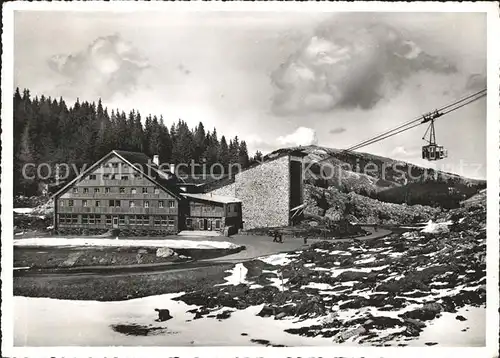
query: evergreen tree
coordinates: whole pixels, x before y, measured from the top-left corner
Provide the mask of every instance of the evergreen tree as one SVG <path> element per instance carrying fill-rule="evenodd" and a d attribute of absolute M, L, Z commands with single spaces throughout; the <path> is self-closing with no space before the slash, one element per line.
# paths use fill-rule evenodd
<path fill-rule="evenodd" d="M 243 169 L 247 167 L 248 167 L 249 161 L 247 146 L 245 141 L 241 141 L 238 152 L 239 159 L 238 161 L 240 165 Z"/>
<path fill-rule="evenodd" d="M 229 165 L 229 149 L 226 140 L 225 136 L 222 136 L 221 138 L 219 152 L 219 162 L 223 167 L 226 171 Z"/>

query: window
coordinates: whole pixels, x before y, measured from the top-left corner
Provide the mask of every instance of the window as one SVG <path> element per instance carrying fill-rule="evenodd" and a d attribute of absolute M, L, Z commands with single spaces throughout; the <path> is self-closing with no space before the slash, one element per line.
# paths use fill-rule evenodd
<path fill-rule="evenodd" d="M 110 174 L 103 174 L 103 179 L 105 180 L 109 180 L 110 178 Z"/>
<path fill-rule="evenodd" d="M 122 168 L 128 168 L 128 164 L 124 163 L 122 164 Z"/>
<path fill-rule="evenodd" d="M 186 219 L 186 226 L 189 228 L 193 227 L 192 226 L 192 219 Z"/>
<path fill-rule="evenodd" d="M 221 225 L 221 221 L 220 220 L 216 220 L 215 223 L 215 227 L 216 229 L 220 229 Z"/>
<path fill-rule="evenodd" d="M 167 226 L 168 222 L 167 220 L 167 216 L 161 216 L 161 225 L 163 226 Z"/>
<path fill-rule="evenodd" d="M 159 194 L 160 191 L 159 188 L 155 187 L 154 190 L 154 194 Z"/>
<path fill-rule="evenodd" d="M 73 189 L 73 193 L 78 193 L 78 188 L 76 187 L 74 188 Z"/>
<path fill-rule="evenodd" d="M 160 226 L 161 224 L 161 217 L 159 216 L 154 216 L 154 226 Z"/>
<path fill-rule="evenodd" d="M 107 225 L 111 225 L 112 223 L 112 216 L 110 215 L 106 215 L 106 223 Z"/>
<path fill-rule="evenodd" d="M 94 225 L 95 223 L 95 215 L 89 215 L 89 224 L 90 224 Z"/>
<path fill-rule="evenodd" d="M 136 188 L 131 188 L 131 194 L 136 194 Z"/>
<path fill-rule="evenodd" d="M 135 202 L 133 201 L 129 201 L 129 207 L 131 208 L 135 207 Z"/>
<path fill-rule="evenodd" d="M 101 215 L 97 215 L 96 214 L 95 219 L 96 224 L 100 225 L 101 223 Z"/>
<path fill-rule="evenodd" d="M 127 181 L 129 179 L 128 176 L 124 175 L 122 175 L 121 178 L 121 180 Z"/>
<path fill-rule="evenodd" d="M 59 203 L 60 207 L 64 207 L 64 200 L 60 200 Z"/>
<path fill-rule="evenodd" d="M 99 193 L 100 191 L 100 189 L 98 188 L 94 188 L 94 193 Z"/>
<path fill-rule="evenodd" d="M 162 201 L 157 202 L 159 203 L 159 206 L 157 207 L 162 208 L 164 207 L 164 202 Z"/>
<path fill-rule="evenodd" d="M 110 188 L 108 187 L 105 188 L 105 193 L 110 193 Z"/>
<path fill-rule="evenodd" d="M 132 225 L 136 225 L 136 217 L 135 215 L 131 215 L 130 217 L 129 215 L 129 224 Z"/>
<path fill-rule="evenodd" d="M 109 200 L 109 207 L 114 207 L 114 200 Z"/>
<path fill-rule="evenodd" d="M 82 202 L 82 206 L 85 207 L 89 206 L 88 205 L 87 200 L 83 200 Z"/>
<path fill-rule="evenodd" d="M 142 190 L 143 195 L 144 193 L 148 193 L 148 191 L 147 187 L 143 187 Z"/>
<path fill-rule="evenodd" d="M 96 175 L 92 174 L 90 176 L 89 174 L 89 179 L 92 180 L 96 180 Z"/>
<path fill-rule="evenodd" d="M 121 205 L 121 204 L 120 200 L 115 200 L 115 207 L 120 207 Z"/>
<path fill-rule="evenodd" d="M 120 186 L 119 191 L 122 195 L 123 194 L 125 193 L 125 188 L 121 187 Z"/>
<path fill-rule="evenodd" d="M 145 208 L 149 208 L 149 201 L 145 201 L 144 204 L 144 206 Z"/>
<path fill-rule="evenodd" d="M 84 188 L 83 191 L 84 194 L 88 194 L 88 188 Z"/>
<path fill-rule="evenodd" d="M 95 206 L 98 207 L 100 206 L 100 201 L 95 200 L 97 201 L 95 201 Z"/>
<path fill-rule="evenodd" d="M 141 179 L 142 177 L 142 175 L 140 174 L 134 174 L 134 177 L 137 179 Z"/>
<path fill-rule="evenodd" d="M 169 203 L 169 208 L 175 208 L 175 201 L 173 200 L 169 200 L 168 205 Z"/>
<path fill-rule="evenodd" d="M 75 206 L 74 205 L 74 201 L 73 200 L 69 200 L 68 202 L 68 206 L 71 207 Z"/>
<path fill-rule="evenodd" d="M 121 225 L 125 225 L 125 216 L 121 215 L 119 217 L 119 224 Z"/>
<path fill-rule="evenodd" d="M 82 224 L 88 224 L 88 215 L 82 215 Z"/>
<path fill-rule="evenodd" d="M 119 167 L 119 163 L 112 163 L 112 167 L 114 168 L 118 168 Z"/>
<path fill-rule="evenodd" d="M 173 218 L 169 218 L 168 221 L 168 226 L 170 227 L 174 227 L 175 225 L 175 220 Z"/>
<path fill-rule="evenodd" d="M 110 177 L 111 180 L 116 180 L 116 174 L 112 174 Z"/>

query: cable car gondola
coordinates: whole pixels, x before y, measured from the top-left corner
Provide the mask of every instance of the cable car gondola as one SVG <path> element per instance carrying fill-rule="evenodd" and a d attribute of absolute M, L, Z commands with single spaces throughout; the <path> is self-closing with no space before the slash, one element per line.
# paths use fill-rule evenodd
<path fill-rule="evenodd" d="M 424 115 L 424 119 L 422 123 L 430 122 L 429 126 L 422 139 L 427 141 L 429 144 L 422 147 L 422 158 L 431 161 L 440 160 L 446 158 L 448 155 L 447 150 L 443 146 L 437 145 L 436 140 L 435 133 L 434 120 L 442 115 L 442 114 L 437 111 L 436 112 Z M 429 139 L 426 139 L 426 136 L 429 132 Z"/>

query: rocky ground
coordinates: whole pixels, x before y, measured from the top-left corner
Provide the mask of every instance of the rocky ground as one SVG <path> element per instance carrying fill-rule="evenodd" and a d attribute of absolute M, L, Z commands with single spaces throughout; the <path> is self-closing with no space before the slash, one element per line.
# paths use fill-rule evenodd
<path fill-rule="evenodd" d="M 354 192 L 345 193 L 334 187 L 323 188 L 308 184 L 304 184 L 304 200 L 307 205 L 306 212 L 316 215 L 325 216 L 337 221 L 342 218 L 349 217 L 351 221 L 372 224 L 376 223 L 389 225 L 410 224 L 429 220 L 442 212 L 442 209 L 428 206 L 387 203 L 358 194 Z"/>
<path fill-rule="evenodd" d="M 209 317 L 224 319 L 230 317 L 232 312 L 256 305 L 265 304 L 258 315 L 279 320 L 294 320 L 293 328 L 287 329 L 288 333 L 304 336 L 330 338 L 337 342 L 350 340 L 358 343 L 380 346 L 392 341 L 402 345 L 418 336 L 427 324 L 445 312 L 456 313 L 458 308 L 486 305 L 486 210 L 483 202 L 476 205 L 450 212 L 446 217 L 451 225 L 441 224 L 439 230 L 430 233 L 414 232 L 393 235 L 384 239 L 354 244 L 347 242 L 320 242 L 305 250 L 260 259 L 237 265 L 232 269 L 228 285 L 205 288 L 184 294 L 176 299 L 201 307 L 192 311 L 194 319 Z M 458 314 L 455 320 L 462 321 L 468 318 Z M 219 311 L 218 316 L 210 313 L 215 310 Z"/>
<path fill-rule="evenodd" d="M 179 263 L 223 256 L 241 251 L 243 247 L 224 249 L 196 249 L 192 248 L 178 249 L 173 249 L 165 247 L 79 247 L 15 247 L 14 252 L 14 267 L 19 268 L 35 270 L 44 269 L 59 269 L 85 267 L 93 267 L 97 266 L 106 267 L 113 266 Z"/>

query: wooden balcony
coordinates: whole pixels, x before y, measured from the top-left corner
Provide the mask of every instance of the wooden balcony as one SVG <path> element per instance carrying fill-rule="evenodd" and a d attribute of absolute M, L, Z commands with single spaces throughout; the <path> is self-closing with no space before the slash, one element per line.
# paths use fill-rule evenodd
<path fill-rule="evenodd" d="M 178 208 L 155 208 L 133 207 L 134 208 L 126 207 L 70 207 L 64 206 L 66 207 L 59 207 L 56 213 L 65 214 L 130 214 L 153 215 L 178 215 Z"/>
<path fill-rule="evenodd" d="M 177 200 L 165 193 L 153 194 L 155 193 L 149 193 L 145 194 L 138 191 L 136 194 L 131 194 L 129 189 L 125 189 L 129 191 L 125 193 L 113 192 L 105 193 L 103 188 L 101 188 L 101 192 L 97 193 L 89 191 L 88 193 L 83 193 L 80 187 L 79 193 L 75 193 L 69 192 L 62 196 L 61 199 L 68 199 L 77 200 L 82 199 L 87 200 L 91 199 L 96 200 L 112 200 L 110 199 L 119 200 Z"/>

